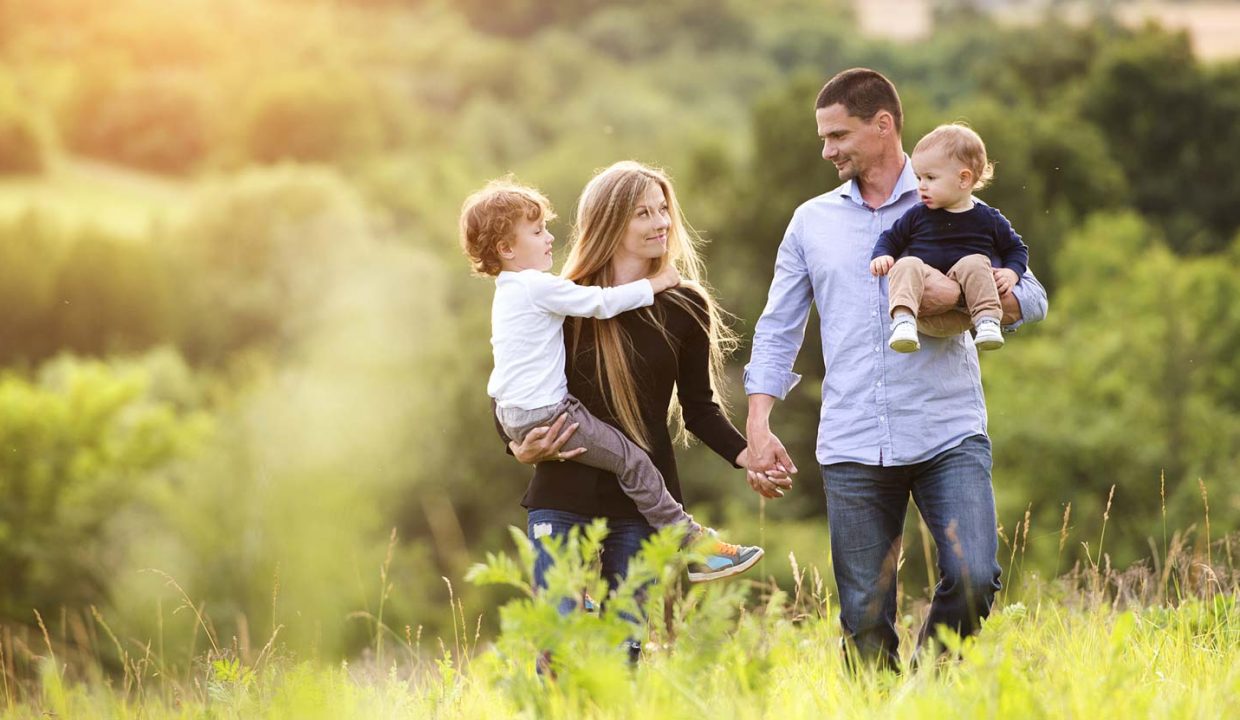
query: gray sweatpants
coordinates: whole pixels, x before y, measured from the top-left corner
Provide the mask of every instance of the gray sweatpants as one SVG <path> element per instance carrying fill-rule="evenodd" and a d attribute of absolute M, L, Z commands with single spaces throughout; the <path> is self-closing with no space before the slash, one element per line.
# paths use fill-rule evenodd
<path fill-rule="evenodd" d="M 575 397 L 569 395 L 557 404 L 531 410 L 497 407 L 496 415 L 505 432 L 517 442 L 521 442 L 532 428 L 550 425 L 561 414 L 568 413 L 567 423 L 577 423 L 578 427 L 562 451 L 585 447 L 587 451 L 571 460 L 613 473 L 617 476 L 622 489 L 650 524 L 656 529 L 683 522 L 694 535 L 702 529 L 668 491 L 662 476 L 646 453 L 615 428 L 592 415 Z"/>

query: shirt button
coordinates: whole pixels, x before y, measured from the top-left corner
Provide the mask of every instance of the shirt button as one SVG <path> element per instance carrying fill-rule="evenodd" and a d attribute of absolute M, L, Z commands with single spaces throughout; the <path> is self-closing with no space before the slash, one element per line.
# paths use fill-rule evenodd
<path fill-rule="evenodd" d="M 880 422 L 886 423 L 886 417 L 884 416 L 880 416 Z"/>
<path fill-rule="evenodd" d="M 881 346 L 875 346 L 874 350 L 876 351 L 874 352 L 880 352 L 881 348 Z"/>
<path fill-rule="evenodd" d="M 876 387 L 882 388 L 882 382 L 880 381 L 876 383 Z"/>

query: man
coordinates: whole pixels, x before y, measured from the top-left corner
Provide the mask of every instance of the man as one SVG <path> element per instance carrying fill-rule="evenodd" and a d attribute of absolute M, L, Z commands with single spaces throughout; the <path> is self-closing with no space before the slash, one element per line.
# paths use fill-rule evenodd
<path fill-rule="evenodd" d="M 779 249 L 767 305 L 756 326 L 750 363 L 746 366 L 750 486 L 767 498 L 781 497 L 797 468 L 768 424 L 772 408 L 800 379 L 791 369 L 801 343 L 811 301 L 818 306 L 825 370 L 817 448 L 826 493 L 831 544 L 844 633 L 860 657 L 890 668 L 898 668 L 898 639 L 895 628 L 896 568 L 908 500 L 911 494 L 938 547 L 939 580 L 919 645 L 941 624 L 963 635 L 976 632 L 1000 586 L 990 446 L 976 349 L 967 333 L 925 339 L 920 353 L 898 354 L 887 347 L 889 324 L 886 280 L 871 275 L 868 266 L 877 237 L 918 200 L 917 181 L 901 142 L 902 109 L 894 87 L 881 73 L 854 68 L 832 77 L 817 97 L 815 114 L 825 159 L 833 163 L 845 184 L 797 208 Z M 1046 292 L 1028 271 L 1002 300 L 1007 329 L 1046 316 Z M 956 307 L 960 288 L 942 276 L 928 284 L 919 315 L 926 319 Z"/>

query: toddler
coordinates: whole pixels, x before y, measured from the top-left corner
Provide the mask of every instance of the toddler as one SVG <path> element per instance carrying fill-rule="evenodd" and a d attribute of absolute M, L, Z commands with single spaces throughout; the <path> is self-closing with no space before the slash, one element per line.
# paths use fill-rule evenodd
<path fill-rule="evenodd" d="M 889 273 L 889 308 L 893 323 L 889 346 L 898 352 L 916 352 L 920 347 L 916 318 L 927 273 L 941 272 L 961 286 L 967 311 L 975 325 L 975 345 L 982 350 L 997 350 L 1004 345 L 1000 324 L 1002 313 L 999 296 L 1016 284 L 1027 268 L 1028 250 L 1007 219 L 997 210 L 975 200 L 972 195 L 993 177 L 993 164 L 988 161 L 984 143 L 977 133 L 961 124 L 941 125 L 919 141 L 911 156 L 921 202 L 898 219 L 890 229 L 882 233 L 873 252 L 870 270 L 875 276 Z"/>

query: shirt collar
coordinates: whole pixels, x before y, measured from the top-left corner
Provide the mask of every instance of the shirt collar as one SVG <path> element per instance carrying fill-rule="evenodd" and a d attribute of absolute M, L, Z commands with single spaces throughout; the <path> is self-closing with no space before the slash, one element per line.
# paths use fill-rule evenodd
<path fill-rule="evenodd" d="M 916 191 L 918 185 L 916 176 L 912 169 L 910 157 L 905 153 L 903 168 L 890 196 L 878 209 L 884 208 L 902 199 L 907 193 Z M 841 195 L 859 205 L 865 205 L 857 180 L 854 178 L 843 185 Z"/>

